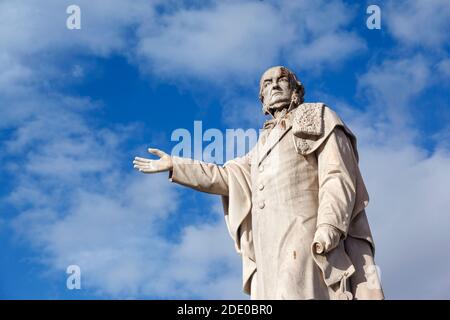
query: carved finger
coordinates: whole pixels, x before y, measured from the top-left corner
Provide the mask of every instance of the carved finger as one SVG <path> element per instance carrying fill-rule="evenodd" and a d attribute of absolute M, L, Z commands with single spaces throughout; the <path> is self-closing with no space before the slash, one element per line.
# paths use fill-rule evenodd
<path fill-rule="evenodd" d="M 134 164 L 134 168 L 140 171 L 141 170 L 145 169 L 146 167 L 147 166 L 135 165 Z"/>
<path fill-rule="evenodd" d="M 161 158 L 166 155 L 167 155 L 166 153 L 158 149 L 153 148 L 149 148 L 148 151 L 148 152 L 157 156 Z"/>
<path fill-rule="evenodd" d="M 151 164 L 151 161 L 146 161 L 146 162 L 138 160 L 134 160 L 133 163 L 133 164 L 142 165 L 147 165 Z"/>
<path fill-rule="evenodd" d="M 153 163 L 147 163 L 143 164 L 141 163 L 137 163 L 139 164 L 135 164 L 134 167 L 138 169 L 153 170 L 155 169 L 153 165 L 151 164 Z"/>
<path fill-rule="evenodd" d="M 152 160 L 140 157 L 135 157 L 134 161 L 135 159 L 135 161 L 146 162 L 151 162 Z"/>
<path fill-rule="evenodd" d="M 140 171 L 144 173 L 156 173 L 161 171 L 156 168 L 152 167 L 146 167 L 139 170 Z"/>
<path fill-rule="evenodd" d="M 152 172 L 156 172 L 160 170 L 159 160 L 155 160 L 157 161 L 152 161 L 152 162 L 147 164 L 143 166 L 143 168 Z"/>
<path fill-rule="evenodd" d="M 133 161 L 133 164 L 136 166 L 146 166 L 150 165 L 150 162 L 143 162 L 137 161 Z"/>

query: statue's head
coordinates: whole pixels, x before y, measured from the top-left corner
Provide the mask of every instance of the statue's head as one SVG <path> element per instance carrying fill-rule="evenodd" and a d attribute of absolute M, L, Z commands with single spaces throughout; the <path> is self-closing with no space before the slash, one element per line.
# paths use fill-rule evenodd
<path fill-rule="evenodd" d="M 264 114 L 273 114 L 276 110 L 295 107 L 302 103 L 303 103 L 304 92 L 304 88 L 301 82 L 299 81 L 294 73 L 285 67 L 281 66 L 276 66 L 265 71 L 260 80 L 260 90 L 259 97 L 263 105 L 263 110 Z"/>

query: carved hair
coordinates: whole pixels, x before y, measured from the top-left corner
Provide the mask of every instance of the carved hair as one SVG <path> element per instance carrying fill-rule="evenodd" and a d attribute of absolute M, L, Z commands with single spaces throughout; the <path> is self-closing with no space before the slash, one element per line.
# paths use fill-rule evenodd
<path fill-rule="evenodd" d="M 296 75 L 292 71 L 282 65 L 280 68 L 287 73 L 290 86 L 294 89 L 291 99 L 291 104 L 289 108 L 291 109 L 296 107 L 304 102 L 305 89 L 302 83 L 298 79 Z M 262 78 L 261 77 L 260 84 L 259 98 L 263 106 L 263 110 L 264 114 L 268 114 L 269 112 L 268 108 L 264 105 L 263 88 Z"/>

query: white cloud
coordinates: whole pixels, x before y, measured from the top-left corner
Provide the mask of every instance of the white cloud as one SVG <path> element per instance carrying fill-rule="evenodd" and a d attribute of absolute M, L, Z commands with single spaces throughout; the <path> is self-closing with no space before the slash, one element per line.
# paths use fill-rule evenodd
<path fill-rule="evenodd" d="M 223 217 L 219 217 L 221 222 L 211 225 L 195 226 L 189 227 L 184 230 L 182 239 L 180 245 L 173 250 L 171 254 L 172 258 L 170 264 L 173 280 L 184 283 L 177 294 L 182 297 L 194 296 L 198 297 L 214 299 L 226 299 L 249 298 L 242 293 L 242 286 L 241 263 L 240 258 L 236 253 L 225 225 L 223 221 Z"/>
<path fill-rule="evenodd" d="M 253 128 L 258 129 L 262 127 L 263 122 L 265 121 L 265 117 L 262 111 L 262 106 L 258 98 L 254 97 L 250 99 L 246 97 L 236 97 L 227 99 L 223 104 L 222 110 L 222 114 L 223 122 L 230 128 L 244 128 L 242 129 Z"/>
<path fill-rule="evenodd" d="M 14 178 L 13 187 L 3 200 L 17 210 L 17 216 L 8 222 L 15 234 L 36 249 L 39 262 L 49 267 L 49 275 L 64 274 L 67 265 L 78 264 L 82 271 L 83 287 L 90 292 L 106 297 L 126 298 L 149 297 L 197 297 L 201 298 L 241 296 L 239 259 L 227 234 L 222 217 L 195 225 L 183 224 L 180 228 L 182 233 L 180 241 L 169 240 L 163 232 L 171 219 L 175 219 L 179 208 L 179 191 L 167 180 L 167 174 L 149 177 L 139 174 L 132 169 L 131 160 L 134 154 L 125 149 L 125 143 L 137 130 L 137 126 L 131 125 L 106 128 L 97 127 L 86 120 L 90 110 L 100 106 L 87 99 L 65 96 L 56 93 L 49 96 L 38 94 L 34 88 L 29 86 L 26 97 L 9 96 L 5 112 L 17 127 L 6 121 L 3 125 L 15 129 L 2 143 L 2 160 L 9 175 Z M 188 252 L 192 247 L 205 248 L 193 255 Z M 24 116 L 16 117 L 13 110 L 22 110 Z M 205 247 L 205 243 L 214 243 L 216 248 Z M 129 165 L 127 170 L 122 170 L 125 161 Z M 216 278 L 216 272 L 221 272 L 221 277 Z"/>
<path fill-rule="evenodd" d="M 132 297 L 138 294 L 144 284 L 150 280 L 149 274 L 155 275 L 158 259 L 164 259 L 169 244 L 156 234 L 156 224 L 160 218 L 176 209 L 176 193 L 161 182 L 161 177 L 150 179 L 141 178 L 125 179 L 117 176 L 120 180 L 115 181 L 114 191 L 110 191 L 111 181 L 105 186 L 109 192 L 93 193 L 78 185 L 68 189 L 70 200 L 60 203 L 54 203 L 48 208 L 42 209 L 38 207 L 20 214 L 13 222 L 16 231 L 44 252 L 45 262 L 56 272 L 63 272 L 68 265 L 75 264 L 80 265 L 83 275 L 85 288 L 94 291 L 113 296 Z M 120 189 L 141 189 L 147 191 L 144 197 L 143 192 L 127 194 L 127 190 L 120 192 Z M 150 196 L 158 192 L 158 197 Z"/>
<path fill-rule="evenodd" d="M 138 48 L 141 59 L 141 65 L 147 65 L 151 72 L 159 76 L 173 78 L 191 76 L 221 83 L 225 80 L 234 83 L 244 83 L 257 76 L 270 65 L 279 64 L 280 59 L 288 59 L 294 66 L 304 69 L 318 69 L 330 65 L 337 65 L 365 47 L 364 41 L 355 34 L 344 30 L 352 19 L 353 10 L 340 1 L 329 2 L 325 1 L 314 2 L 306 1 L 290 2 L 228 1 L 197 9 L 184 9 L 163 16 L 157 21 L 162 26 L 143 33 Z"/>
<path fill-rule="evenodd" d="M 367 109 L 371 109 L 373 115 L 378 114 L 377 119 L 382 120 L 388 120 L 394 126 L 401 126 L 407 124 L 411 119 L 411 107 L 410 102 L 427 88 L 432 82 L 430 70 L 430 64 L 429 60 L 420 55 L 411 57 L 386 60 L 379 64 L 371 66 L 367 72 L 358 78 L 358 82 L 359 94 L 365 97 L 368 103 Z M 383 116 L 387 116 L 387 119 L 382 119 Z"/>
<path fill-rule="evenodd" d="M 416 145 L 417 129 L 406 124 L 395 126 L 385 109 L 369 109 L 365 112 L 347 108 L 346 103 L 336 103 L 329 99 L 357 137 L 361 169 L 370 197 L 370 203 L 366 210 L 376 245 L 376 262 L 380 266 L 383 286 L 387 299 L 448 299 L 450 295 L 449 285 L 450 275 L 450 256 L 443 248 L 449 240 L 447 229 L 450 224 L 450 199 L 448 195 L 448 182 L 450 178 L 450 146 L 443 144 L 437 145 L 432 152 Z M 406 106 L 400 106 L 406 116 L 411 110 Z M 446 135 L 441 135 L 439 139 L 445 139 Z M 405 72 L 405 78 L 410 76 Z"/>
<path fill-rule="evenodd" d="M 293 66 L 305 69 L 320 69 L 324 66 L 337 65 L 365 47 L 364 41 L 355 34 L 345 30 L 353 17 L 354 9 L 340 1 L 329 2 L 325 1 L 314 2 L 307 1 L 289 2 L 233 1 L 203 3 L 151 1 L 77 1 L 81 9 L 82 30 L 69 30 L 65 27 L 66 13 L 66 3 L 54 0 L 46 0 L 39 3 L 13 3 L 3 2 L 0 6 L 0 20 L 5 23 L 0 32 L 0 45 L 10 57 L 26 58 L 9 67 L 0 76 L 0 81 L 7 74 L 30 77 L 24 73 L 31 64 L 44 64 L 40 73 L 48 75 L 52 68 L 47 68 L 44 54 L 51 55 L 51 65 L 67 63 L 67 59 L 62 60 L 53 52 L 59 52 L 67 55 L 79 53 L 106 56 L 113 54 L 123 55 L 154 77 L 168 79 L 187 85 L 190 79 L 200 79 L 232 87 L 253 80 L 270 65 L 279 64 L 283 58 L 292 61 Z M 58 68 L 52 72 L 58 74 Z"/>
<path fill-rule="evenodd" d="M 77 4 L 81 10 L 81 30 L 70 30 L 66 28 L 66 20 L 69 16 L 66 12 L 66 8 L 72 3 L 67 1 L 51 0 L 45 0 L 38 3 L 32 1 L 14 2 L 0 2 L 0 18 L 2 25 L 0 32 L 0 46 L 8 52 L 27 55 L 36 54 L 43 51 L 60 50 L 89 53 L 96 55 L 105 56 L 111 53 L 126 49 L 130 42 L 130 28 L 139 24 L 146 20 L 152 21 L 154 6 L 162 1 L 145 1 L 141 0 L 129 2 L 113 0 L 102 0 L 96 1 L 78 0 Z"/>
<path fill-rule="evenodd" d="M 386 11 L 382 6 L 382 15 L 387 17 L 386 25 L 395 38 L 407 45 L 421 46 L 436 49 L 441 49 L 448 45 L 450 38 L 448 31 L 450 27 L 450 6 L 445 1 L 437 0 L 422 1 L 420 0 L 412 1 L 393 1 L 386 7 Z"/>
<path fill-rule="evenodd" d="M 53 272 L 63 272 L 70 263 L 82 266 L 84 286 L 97 294 L 116 297 L 171 297 L 230 298 L 241 297 L 240 263 L 221 217 L 209 223 L 184 225 L 177 241 L 170 240 L 161 233 L 167 222 L 175 217 L 182 203 L 174 200 L 181 195 L 162 176 L 146 177 L 116 169 L 124 158 L 123 142 L 134 130 L 133 126 L 122 128 L 97 128 L 85 120 L 89 110 L 99 107 L 99 103 L 77 97 L 67 97 L 51 89 L 48 96 L 39 90 L 53 80 L 61 80 L 61 66 L 68 62 L 56 59 L 81 52 L 92 57 L 120 53 L 154 76 L 166 78 L 205 79 L 233 85 L 247 79 L 253 79 L 267 66 L 285 58 L 299 69 L 317 69 L 338 64 L 366 47 L 363 40 L 347 29 L 354 13 L 350 6 L 341 1 L 255 2 L 196 3 L 191 6 L 170 2 L 159 17 L 154 15 L 154 3 L 143 1 L 78 1 L 84 18 L 81 32 L 65 30 L 65 4 L 56 1 L 0 3 L 0 48 L 0 88 L 1 128 L 13 128 L 13 133 L 2 144 L 2 158 L 8 171 L 16 180 L 7 200 L 21 212 L 13 222 L 14 230 L 38 250 L 44 263 Z M 416 146 L 413 139 L 418 133 L 411 125 L 410 104 L 429 87 L 431 60 L 427 57 L 417 55 L 402 59 L 392 59 L 373 66 L 359 80 L 360 94 L 369 97 L 367 109 L 347 119 L 359 137 L 363 172 L 372 199 L 368 211 L 377 246 L 377 260 L 381 267 L 387 296 L 391 298 L 449 298 L 449 262 L 445 249 L 450 204 L 447 192 L 450 157 L 447 146 L 441 145 L 432 153 Z M 423 44 L 428 47 L 442 47 L 448 39 L 448 11 L 433 0 L 429 6 L 416 1 L 412 6 L 405 5 L 388 18 L 393 35 L 407 45 Z M 224 102 L 232 110 L 228 124 L 259 125 L 252 115 L 261 108 L 255 96 L 254 105 L 246 100 Z M 443 75 L 447 75 L 447 63 L 443 60 L 437 67 Z M 411 28 L 409 20 L 422 22 L 419 28 Z"/>
<path fill-rule="evenodd" d="M 362 158 L 362 170 L 369 192 L 371 201 L 367 211 L 375 239 L 377 253 L 376 260 L 381 269 L 382 280 L 387 298 L 394 299 L 450 299 L 449 283 L 450 279 L 450 256 L 445 248 L 448 241 L 448 227 L 450 223 L 450 200 L 448 196 L 448 182 L 450 178 L 450 149 L 439 149 L 429 156 L 426 151 L 413 145 L 393 146 L 387 141 L 380 146 L 362 144 L 360 151 Z"/>
<path fill-rule="evenodd" d="M 427 142 L 422 132 L 417 128 L 417 114 L 428 112 L 422 102 L 428 98 L 427 90 L 438 83 L 432 76 L 432 58 L 417 56 L 385 60 L 377 65 L 373 65 L 358 79 L 359 93 L 359 101 L 364 107 L 357 111 L 349 107 L 347 103 L 335 103 L 345 119 L 358 138 L 362 172 L 366 182 L 371 200 L 367 211 L 377 247 L 376 261 L 381 267 L 382 278 L 386 296 L 392 299 L 412 299 L 449 298 L 450 256 L 442 249 L 449 240 L 447 229 L 450 224 L 450 199 L 448 195 L 448 182 L 450 178 L 450 147 L 443 142 L 427 149 L 416 144 L 420 137 Z M 444 140 L 447 134 L 436 134 L 433 139 Z"/>
<path fill-rule="evenodd" d="M 292 31 L 289 25 L 284 25 L 282 18 L 270 5 L 260 2 L 239 3 L 235 2 L 226 2 L 203 9 L 193 10 L 181 10 L 169 15 L 165 15 L 159 18 L 160 29 L 143 36 L 139 44 L 138 51 L 141 57 L 150 63 L 150 67 L 153 73 L 176 78 L 179 75 L 221 80 L 225 77 L 229 81 L 238 82 L 274 63 L 278 58 L 279 50 L 289 42 Z"/>
<path fill-rule="evenodd" d="M 21 126 L 2 147 L 9 152 L 2 157 L 21 156 L 8 166 L 9 173 L 15 180 L 13 188 L 5 200 L 20 212 L 10 224 L 17 235 L 35 248 L 39 255 L 40 262 L 49 267 L 49 274 L 64 273 L 66 267 L 72 263 L 81 266 L 84 288 L 99 295 L 110 297 L 130 298 L 143 297 L 192 297 L 207 298 L 212 296 L 225 298 L 240 296 L 241 287 L 239 258 L 235 252 L 221 216 L 211 222 L 180 226 L 182 234 L 179 241 L 170 240 L 163 234 L 169 219 L 175 219 L 179 208 L 179 192 L 168 182 L 167 175 L 145 176 L 133 171 L 131 164 L 132 155 L 123 149 L 123 142 L 136 131 L 133 126 L 112 129 L 90 127 L 78 109 L 65 109 L 65 100 L 80 104 L 77 100 L 56 98 L 52 100 L 35 95 L 28 98 L 34 99 L 34 107 L 47 106 L 49 110 L 43 109 L 43 116 L 22 121 Z M 119 170 L 124 161 L 130 162 L 128 172 Z M 191 248 L 197 248 L 196 255 Z"/>
<path fill-rule="evenodd" d="M 167 176 L 145 177 L 134 172 L 131 165 L 132 154 L 125 147 L 125 142 L 137 130 L 135 125 L 107 127 L 99 127 L 89 119 L 91 112 L 101 107 L 101 103 L 88 98 L 63 95 L 54 84 L 69 81 L 63 77 L 68 73 L 78 75 L 82 67 L 77 61 L 66 69 L 66 61 L 58 61 L 59 56 L 67 57 L 80 52 L 95 57 L 120 52 L 125 55 L 129 54 L 128 46 L 132 40 L 124 35 L 136 24 L 142 23 L 141 18 L 151 18 L 152 7 L 144 1 L 127 4 L 123 2 L 79 2 L 84 19 L 80 33 L 65 30 L 65 7 L 60 1 L 47 1 L 48 6 L 27 3 L 15 4 L 1 2 L 0 18 L 8 22 L 0 33 L 0 42 L 3 50 L 0 57 L 1 111 L 0 128 L 11 129 L 1 144 L 2 151 L 1 158 L 7 173 L 14 178 L 11 190 L 2 200 L 17 210 L 17 216 L 11 220 L 3 220 L 2 232 L 12 230 L 35 249 L 40 263 L 48 267 L 48 275 L 63 274 L 69 264 L 78 264 L 82 271 L 83 287 L 90 292 L 107 297 L 224 297 L 241 296 L 239 257 L 235 254 L 232 241 L 226 238 L 227 234 L 223 221 L 216 220 L 194 226 L 181 225 L 181 241 L 169 240 L 163 233 L 167 223 L 177 214 L 179 192 L 167 181 Z M 211 237 L 223 229 L 217 249 L 209 262 L 210 249 L 191 258 L 186 250 L 200 240 L 203 245 L 205 236 Z M 214 278 L 217 265 L 223 276 L 218 279 Z M 184 256 L 185 264 L 180 272 L 180 256 Z M 129 170 L 122 171 L 124 160 L 129 164 Z"/>
<path fill-rule="evenodd" d="M 437 68 L 439 72 L 444 79 L 449 78 L 450 78 L 450 58 L 446 58 L 444 59 L 443 59 L 438 63 Z"/>
<path fill-rule="evenodd" d="M 317 72 L 325 67 L 330 68 L 336 68 L 350 57 L 366 49 L 365 41 L 355 33 L 348 29 L 350 23 L 355 17 L 356 12 L 354 7 L 341 1 L 284 1 L 280 6 L 284 14 L 284 20 L 290 23 L 295 31 L 295 36 L 291 41 L 291 45 L 285 48 L 287 61 L 291 61 L 292 65 L 301 70 L 305 70 Z"/>
<path fill-rule="evenodd" d="M 23 65 L 18 61 L 12 57 L 7 51 L 0 53 L 0 92 L 3 94 L 13 94 L 17 93 L 14 87 L 9 84 L 13 83 L 15 84 L 20 83 L 26 83 L 30 76 L 31 76 L 32 72 L 29 68 Z"/>
<path fill-rule="evenodd" d="M 313 69 L 327 65 L 334 67 L 339 66 L 340 62 L 351 56 L 356 52 L 366 49 L 365 43 L 355 34 L 347 32 L 333 32 L 322 35 L 312 41 L 306 46 L 299 46 L 292 49 L 290 59 L 298 62 L 294 64 L 301 69 Z"/>
<path fill-rule="evenodd" d="M 97 294 L 109 297 L 132 298 L 142 297 L 183 298 L 228 298 L 245 297 L 241 292 L 240 261 L 226 230 L 221 216 L 217 222 L 188 226 L 182 232 L 180 240 L 176 242 L 167 240 L 163 235 L 164 225 L 169 217 L 174 215 L 178 205 L 178 194 L 167 180 L 167 176 L 147 177 L 136 176 L 127 178 L 117 177 L 113 191 L 98 193 L 79 191 L 70 195 L 71 200 L 61 206 L 65 207 L 72 203 L 63 217 L 57 210 L 62 204 L 54 204 L 46 208 L 37 208 L 23 212 L 12 222 L 16 232 L 44 253 L 44 261 L 53 271 L 62 273 L 69 264 L 80 265 L 84 288 Z M 111 180 L 106 188 L 111 190 Z"/>

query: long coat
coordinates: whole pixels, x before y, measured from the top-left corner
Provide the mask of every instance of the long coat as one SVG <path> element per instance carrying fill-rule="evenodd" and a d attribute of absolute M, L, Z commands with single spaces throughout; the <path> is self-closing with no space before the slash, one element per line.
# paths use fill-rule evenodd
<path fill-rule="evenodd" d="M 355 137 L 333 110 L 321 103 L 304 103 L 278 119 L 274 119 L 261 134 L 255 147 L 246 155 L 227 162 L 224 166 L 173 156 L 173 169 L 170 173 L 170 180 L 200 191 L 221 195 L 228 229 L 243 263 L 243 290 L 255 299 L 384 299 L 374 259 L 374 245 L 365 211 L 369 198 L 358 167 L 358 156 Z M 319 255 L 313 249 L 313 237 L 318 226 L 323 224 L 332 225 L 341 231 L 342 239 L 337 247 L 327 254 Z"/>

